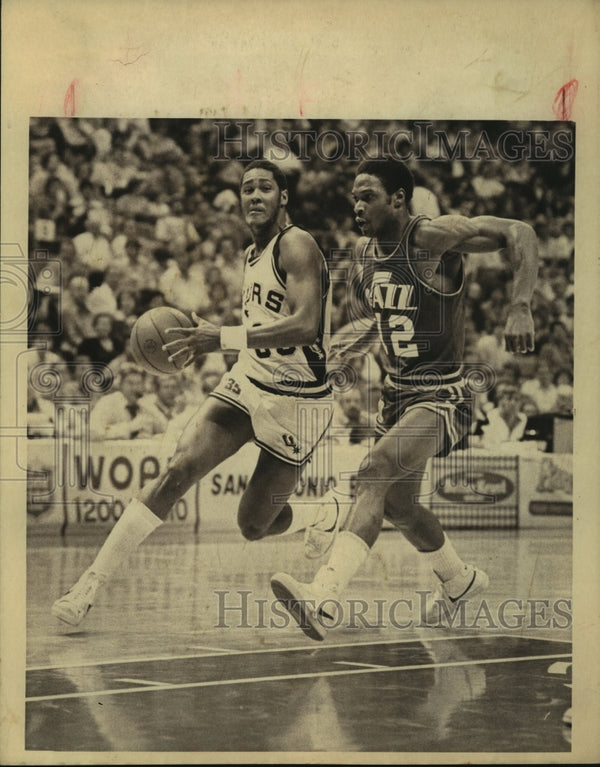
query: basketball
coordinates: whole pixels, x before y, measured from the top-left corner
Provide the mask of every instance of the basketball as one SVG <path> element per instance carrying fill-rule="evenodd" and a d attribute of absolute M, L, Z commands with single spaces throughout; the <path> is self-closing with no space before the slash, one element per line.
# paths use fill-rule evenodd
<path fill-rule="evenodd" d="M 169 352 L 162 349 L 163 345 L 176 339 L 177 335 L 165 333 L 168 328 L 179 327 L 192 327 L 194 323 L 182 312 L 172 307 L 156 307 L 146 312 L 137 319 L 131 330 L 130 341 L 131 352 L 137 364 L 149 373 L 156 374 L 173 374 L 181 370 L 186 360 L 185 354 L 173 362 L 169 361 Z"/>

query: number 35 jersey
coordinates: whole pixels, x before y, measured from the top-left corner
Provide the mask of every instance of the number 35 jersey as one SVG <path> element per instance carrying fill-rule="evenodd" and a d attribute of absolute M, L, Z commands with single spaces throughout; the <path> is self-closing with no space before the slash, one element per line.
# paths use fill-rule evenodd
<path fill-rule="evenodd" d="M 309 346 L 299 346 L 241 350 L 239 360 L 247 377 L 260 388 L 274 393 L 305 397 L 321 397 L 330 393 L 330 387 L 327 380 L 327 342 L 330 332 L 330 283 L 327 265 L 323 256 L 319 332 L 315 343 Z M 254 246 L 250 246 L 246 252 L 242 300 L 243 324 L 248 328 L 268 324 L 292 314 L 287 295 L 286 274 L 279 262 L 281 240 L 294 227 L 288 226 L 276 235 L 258 255 Z"/>
<path fill-rule="evenodd" d="M 411 237 L 420 222 L 428 219 L 424 216 L 416 216 L 409 223 L 397 248 L 388 256 L 380 256 L 373 238 L 367 243 L 359 259 L 362 267 L 364 298 L 376 319 L 387 374 L 392 384 L 414 388 L 445 385 L 460 380 L 464 347 L 464 275 L 461 253 L 446 254 L 435 270 L 427 266 L 427 253 L 411 246 Z M 445 293 L 434 286 L 450 282 L 452 290 Z"/>

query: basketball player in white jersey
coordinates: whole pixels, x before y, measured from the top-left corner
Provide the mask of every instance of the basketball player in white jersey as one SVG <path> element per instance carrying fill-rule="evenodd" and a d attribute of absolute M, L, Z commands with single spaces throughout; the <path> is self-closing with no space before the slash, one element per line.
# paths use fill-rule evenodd
<path fill-rule="evenodd" d="M 256 468 L 241 499 L 238 512 L 238 523 L 243 535 L 250 540 L 306 528 L 314 516 L 314 509 L 301 506 L 293 512 L 287 500 L 297 484 L 300 472 L 331 420 L 331 397 L 326 375 L 330 296 L 328 269 L 323 255 L 310 233 L 286 223 L 287 186 L 284 174 L 274 164 L 259 159 L 246 168 L 241 181 L 241 210 L 253 236 L 253 245 L 247 249 L 243 288 L 243 325 L 220 328 L 195 316 L 197 327 L 172 329 L 173 340 L 165 345 L 173 358 L 185 359 L 188 365 L 198 356 L 219 349 L 240 351 L 238 360 L 186 426 L 166 469 L 128 505 L 93 562 L 71 590 L 53 604 L 52 615 L 71 625 L 79 625 L 92 605 L 98 588 L 118 567 L 124 567 L 131 552 L 162 523 L 174 503 L 195 483 L 252 439 L 260 448 Z M 302 417 L 302 407 L 313 416 L 307 419 Z M 308 421 L 311 429 L 298 427 Z"/>

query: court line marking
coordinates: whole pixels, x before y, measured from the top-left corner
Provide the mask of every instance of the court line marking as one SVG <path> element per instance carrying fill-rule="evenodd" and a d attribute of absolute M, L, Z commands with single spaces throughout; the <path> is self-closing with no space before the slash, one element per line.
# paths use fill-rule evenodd
<path fill-rule="evenodd" d="M 344 665 L 361 667 L 372 668 L 379 668 L 381 669 L 386 668 L 390 667 L 380 664 L 373 664 L 356 662 L 340 661 L 332 661 L 336 665 Z"/>
<path fill-rule="evenodd" d="M 363 647 L 418 642 L 423 641 L 424 636 L 415 636 L 411 638 L 388 640 L 376 640 L 369 642 L 353 642 L 329 644 L 314 643 L 297 646 L 243 650 L 225 650 L 208 653 L 181 655 L 172 655 L 149 657 L 145 656 L 127 659 L 123 659 L 65 663 L 58 665 L 27 666 L 25 671 L 51 670 L 121 664 L 147 662 L 154 662 L 190 659 L 208 657 L 214 657 L 224 652 L 233 655 L 260 654 L 278 652 L 293 652 L 305 650 L 323 650 L 329 648 Z M 505 634 L 493 635 L 478 635 L 426 637 L 426 641 L 442 641 L 474 639 L 493 636 L 503 637 Z"/>
<path fill-rule="evenodd" d="M 156 681 L 152 681 L 140 679 L 128 678 L 119 678 L 114 681 L 120 682 L 133 683 L 135 684 L 146 685 L 154 687 L 161 687 L 169 684 L 167 683 Z"/>
<path fill-rule="evenodd" d="M 200 649 L 207 650 L 211 651 L 209 655 L 216 654 L 234 654 L 238 651 L 224 648 L 218 648 L 209 646 L 197 645 L 190 645 L 191 649 Z M 194 657 L 193 655 L 189 657 Z"/>
<path fill-rule="evenodd" d="M 268 682 L 273 682 L 324 677 L 331 677 L 375 673 L 444 668 L 541 660 L 546 660 L 555 658 L 572 657 L 569 653 L 559 654 L 532 656 L 519 656 L 511 658 L 498 658 L 426 664 L 419 664 L 407 666 L 386 666 L 374 668 L 365 668 L 315 672 L 257 677 L 240 678 L 225 680 L 215 680 L 177 684 L 165 684 L 159 687 L 143 687 L 69 693 L 24 698 L 26 703 L 77 698 L 99 697 L 144 692 L 175 690 Z"/>
<path fill-rule="evenodd" d="M 519 636 L 516 638 L 522 639 L 538 641 L 542 641 L 559 643 L 572 644 L 572 639 L 567 639 L 544 637 L 540 637 L 524 634 Z M 504 637 L 515 638 L 516 635 L 510 634 L 506 634 L 492 635 L 493 636 L 500 637 Z"/>

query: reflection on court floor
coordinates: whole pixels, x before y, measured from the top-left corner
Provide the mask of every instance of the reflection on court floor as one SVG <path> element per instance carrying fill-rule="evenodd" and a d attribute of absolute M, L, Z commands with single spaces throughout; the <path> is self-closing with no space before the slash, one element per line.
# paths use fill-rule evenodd
<path fill-rule="evenodd" d="M 496 618 L 509 598 L 512 602 L 504 626 L 494 625 L 473 607 L 464 624 L 449 628 L 397 627 L 384 618 L 378 625 L 340 625 L 322 644 L 309 641 L 295 626 L 268 625 L 268 574 L 286 565 L 307 578 L 313 565 L 302 560 L 300 539 L 247 544 L 239 540 L 194 542 L 166 539 L 144 547 L 107 588 L 80 628 L 68 630 L 47 614 L 50 603 L 92 558 L 98 541 L 61 547 L 31 542 L 28 560 L 28 643 L 26 745 L 27 750 L 79 751 L 312 752 L 561 752 L 570 750 L 570 729 L 562 720 L 571 703 L 571 638 L 566 606 L 570 598 L 571 545 L 567 535 L 537 532 L 529 537 L 523 533 L 455 533 L 456 544 L 488 570 L 493 584 L 487 599 L 487 614 Z M 428 587 L 427 577 L 414 553 L 397 535 L 385 533 L 357 580 L 352 595 L 370 605 L 375 600 L 412 599 L 415 589 Z M 246 611 L 233 609 L 223 617 L 218 591 L 241 603 L 239 593 L 246 593 Z"/>

